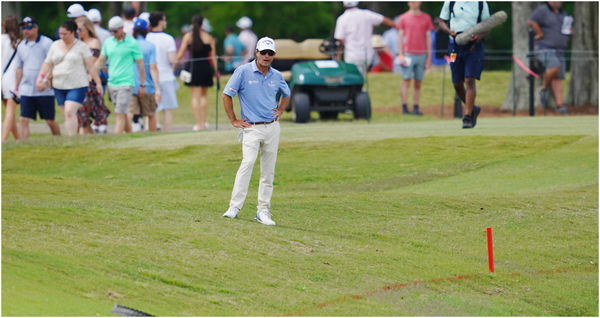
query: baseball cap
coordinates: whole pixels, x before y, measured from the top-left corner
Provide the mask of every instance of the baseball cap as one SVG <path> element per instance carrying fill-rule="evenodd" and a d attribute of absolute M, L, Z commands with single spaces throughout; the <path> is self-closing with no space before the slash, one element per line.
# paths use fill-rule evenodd
<path fill-rule="evenodd" d="M 236 22 L 236 26 L 241 29 L 246 29 L 252 27 L 252 21 L 249 17 L 245 16 L 243 16 Z"/>
<path fill-rule="evenodd" d="M 88 11 L 87 14 L 88 19 L 92 22 L 101 22 L 102 18 L 100 11 L 97 9 L 93 8 Z"/>
<path fill-rule="evenodd" d="M 23 18 L 22 22 L 19 23 L 19 26 L 33 26 L 38 25 L 37 21 L 32 17 L 28 16 L 24 18 Z"/>
<path fill-rule="evenodd" d="M 134 25 L 134 30 L 138 30 L 142 31 L 147 30 L 148 26 L 148 22 L 146 20 L 139 18 L 135 20 Z"/>
<path fill-rule="evenodd" d="M 256 49 L 259 51 L 267 50 L 271 50 L 274 52 L 276 52 L 276 48 L 274 40 L 268 37 L 264 37 L 260 39 L 259 39 L 257 43 Z"/>
<path fill-rule="evenodd" d="M 85 16 L 86 14 L 86 12 L 81 4 L 76 3 L 69 6 L 67 10 L 67 14 L 68 18 L 77 18 L 81 16 Z"/>
<path fill-rule="evenodd" d="M 360 1 L 343 1 L 343 6 L 346 7 L 354 7 L 358 6 L 359 2 Z"/>
<path fill-rule="evenodd" d="M 123 27 L 123 20 L 121 17 L 117 16 L 113 16 L 109 21 L 108 24 L 108 28 L 112 30 L 117 29 Z"/>
<path fill-rule="evenodd" d="M 385 43 L 382 36 L 375 34 L 377 35 L 373 35 L 371 39 L 371 43 L 373 48 L 381 48 L 385 47 Z"/>
<path fill-rule="evenodd" d="M 211 25 L 210 21 L 206 18 L 204 18 L 203 21 L 201 28 L 202 29 L 207 32 L 209 33 L 213 31 L 212 25 Z"/>

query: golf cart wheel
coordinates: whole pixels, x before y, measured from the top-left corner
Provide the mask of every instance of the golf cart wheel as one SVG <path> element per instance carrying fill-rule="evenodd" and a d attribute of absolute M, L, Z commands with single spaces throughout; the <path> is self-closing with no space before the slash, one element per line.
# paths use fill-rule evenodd
<path fill-rule="evenodd" d="M 292 102 L 293 102 L 294 112 L 294 122 L 299 123 L 305 123 L 309 122 L 310 118 L 310 99 L 307 93 L 297 92 L 299 93 L 294 94 Z"/>
<path fill-rule="evenodd" d="M 355 100 L 354 118 L 357 119 L 365 119 L 370 120 L 371 116 L 371 107 L 369 95 L 365 92 L 361 92 L 356 95 Z"/>
<path fill-rule="evenodd" d="M 336 111 L 320 111 L 319 114 L 321 120 L 336 120 L 338 117 L 339 113 Z"/>

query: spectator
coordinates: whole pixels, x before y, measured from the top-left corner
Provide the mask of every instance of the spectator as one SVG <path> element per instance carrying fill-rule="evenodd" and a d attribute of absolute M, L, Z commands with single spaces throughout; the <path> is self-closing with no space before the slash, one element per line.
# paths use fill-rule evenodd
<path fill-rule="evenodd" d="M 143 62 L 143 56 L 136 40 L 126 34 L 123 29 L 123 21 L 121 17 L 116 16 L 109 19 L 109 29 L 114 35 L 105 41 L 103 45 L 101 54 L 96 64 L 98 68 L 102 68 L 108 59 L 108 65 L 109 77 L 108 88 L 116 117 L 115 134 L 129 132 L 127 118 L 127 108 L 132 96 L 132 91 L 135 84 L 135 77 L 134 68 L 136 63 L 140 74 L 140 87 L 138 93 L 140 96 L 145 94 L 146 77 Z"/>
<path fill-rule="evenodd" d="M 92 134 L 93 132 L 91 125 L 93 117 L 95 126 L 100 127 L 106 127 L 107 123 L 107 118 L 110 112 L 104 103 L 102 96 L 96 87 L 103 84 L 92 80 L 89 83 L 83 105 L 77 112 L 79 131 L 80 134 Z M 101 52 L 101 43 L 95 33 L 95 29 L 93 24 L 87 17 L 80 17 L 76 19 L 78 30 L 80 40 L 84 42 L 90 50 L 92 57 L 92 62 L 95 64 Z M 107 133 L 103 129 L 101 133 Z"/>
<path fill-rule="evenodd" d="M 145 89 L 146 95 L 139 95 L 140 79 L 140 73 L 135 67 L 135 84 L 133 90 L 133 95 L 128 107 L 128 122 L 132 121 L 135 115 L 142 117 L 148 117 L 148 127 L 149 131 L 156 131 L 157 126 L 156 115 L 157 106 L 160 101 L 161 96 L 158 71 L 156 60 L 156 47 L 145 39 L 148 32 L 149 24 L 146 20 L 138 18 L 134 24 L 134 34 L 143 56 L 146 80 L 145 78 L 146 87 Z"/>
<path fill-rule="evenodd" d="M 82 5 L 78 3 L 77 3 L 70 5 L 67 10 L 67 16 L 68 20 L 74 21 L 78 18 L 87 15 L 87 13 Z M 60 40 L 59 29 L 61 28 L 57 29 L 55 38 L 56 40 Z M 76 39 L 78 37 L 77 32 L 75 35 Z"/>
<path fill-rule="evenodd" d="M 359 1 L 344 1 L 345 12 L 337 18 L 334 36 L 334 38 L 341 41 L 344 47 L 344 61 L 356 65 L 364 78 L 370 62 L 373 60 L 374 52 L 371 42 L 373 27 L 383 23 L 391 27 L 395 27 L 394 21 L 382 15 L 369 10 L 357 8 Z M 337 55 L 337 59 L 341 61 L 341 49 Z"/>
<path fill-rule="evenodd" d="M 134 8 L 130 6 L 128 6 L 124 8 L 122 16 L 123 18 L 123 28 L 125 33 L 130 36 L 133 37 L 133 30 L 134 20 L 136 16 L 136 12 Z"/>
<path fill-rule="evenodd" d="M 400 93 L 401 97 L 403 114 L 423 115 L 420 111 L 419 107 L 421 83 L 424 76 L 425 70 L 431 67 L 432 49 L 431 32 L 433 29 L 433 24 L 430 16 L 420 10 L 421 2 L 408 2 L 409 11 L 401 15 L 397 25 L 398 31 L 398 39 L 399 59 L 403 75 L 403 80 Z M 410 86 L 411 79 L 414 79 L 413 96 L 413 110 L 411 114 L 408 109 L 408 90 Z"/>
<path fill-rule="evenodd" d="M 23 32 L 24 40 L 17 48 L 17 53 L 15 57 L 16 67 L 17 65 L 15 90 L 20 96 L 21 101 L 20 118 L 21 128 L 20 135 L 21 139 L 27 139 L 30 133 L 29 128 L 29 119 L 36 120 L 38 113 L 40 118 L 46 121 L 53 135 L 60 135 L 60 130 L 59 126 L 55 121 L 55 114 L 54 93 L 49 87 L 42 90 L 37 90 L 35 86 L 36 80 L 46 57 L 53 43 L 51 39 L 40 34 L 38 25 L 36 21 L 33 17 L 25 17 L 20 24 Z"/>
<path fill-rule="evenodd" d="M 21 35 L 17 19 L 11 15 L 4 18 L 2 27 L 2 101 L 4 108 L 4 114 L 5 118 L 3 123 L 2 132 L 2 141 L 7 141 L 11 132 L 15 140 L 19 139 L 18 129 L 15 118 L 18 98 L 15 91 L 16 83 L 16 74 L 17 64 L 15 60 L 16 51 L 17 47 L 21 41 Z"/>
<path fill-rule="evenodd" d="M 243 59 L 242 63 L 246 63 L 254 59 L 255 57 L 253 52 L 255 51 L 257 41 L 257 37 L 255 33 L 251 29 L 253 22 L 249 17 L 243 16 L 237 21 L 236 26 L 241 30 L 238 37 L 240 41 L 244 44 L 246 49 L 246 53 Z"/>
<path fill-rule="evenodd" d="M 450 65 L 452 73 L 452 80 L 456 93 L 465 105 L 463 112 L 463 129 L 475 128 L 477 122 L 477 118 L 481 110 L 480 107 L 475 105 L 476 91 L 476 80 L 479 80 L 483 69 L 484 57 L 484 52 L 483 39 L 486 34 L 473 34 L 469 43 L 465 45 L 457 45 L 454 40 L 457 34 L 461 33 L 490 16 L 487 2 L 478 2 L 468 1 L 456 2 L 445 1 L 440 14 L 440 28 L 445 32 L 450 35 L 450 44 L 449 48 L 450 58 Z M 449 22 L 449 26 L 445 21 Z"/>
<path fill-rule="evenodd" d="M 395 26 L 385 31 L 382 35 L 384 43 L 391 52 L 393 57 L 398 57 L 398 31 Z M 393 66 L 393 73 L 400 73 L 401 69 L 400 65 L 395 60 Z M 397 26 L 400 16 L 398 14 L 393 21 Z"/>
<path fill-rule="evenodd" d="M 537 7 L 531 14 L 527 23 L 535 31 L 534 42 L 535 57 L 545 68 L 542 81 L 542 86 L 539 90 L 540 100 L 546 109 L 548 106 L 549 90 L 551 90 L 556 101 L 557 109 L 560 114 L 570 114 L 564 103 L 563 96 L 563 81 L 565 77 L 566 68 L 565 57 L 565 50 L 568 45 L 569 38 L 572 33 L 572 18 L 563 11 L 561 2 L 548 2 Z"/>
<path fill-rule="evenodd" d="M 87 89 L 89 84 L 88 79 L 88 73 L 97 84 L 101 82 L 94 64 L 92 55 L 88 47 L 81 41 L 75 38 L 75 33 L 77 30 L 77 25 L 73 20 L 68 20 L 61 25 L 59 29 L 60 40 L 55 41 L 52 45 L 45 60 L 36 83 L 38 90 L 43 91 L 48 85 L 47 76 L 51 71 L 52 75 L 52 85 L 59 108 L 64 106 L 65 126 L 68 135 L 73 136 L 77 134 L 78 126 L 77 111 L 81 107 L 86 95 Z M 102 88 L 98 87 L 99 93 L 102 94 Z"/>
<path fill-rule="evenodd" d="M 156 46 L 156 56 L 160 82 L 161 100 L 158 106 L 157 112 L 164 111 L 164 125 L 163 130 L 169 132 L 172 120 L 172 110 L 178 107 L 178 103 L 176 94 L 177 84 L 173 71 L 173 65 L 176 64 L 176 47 L 174 38 L 170 35 L 164 32 L 167 26 L 167 19 L 163 12 L 155 12 L 150 15 L 150 20 L 151 32 L 146 36 L 146 40 L 152 43 Z"/>
<path fill-rule="evenodd" d="M 256 59 L 237 68 L 224 89 L 222 96 L 226 112 L 232 126 L 241 130 L 243 158 L 236 176 L 228 210 L 224 213 L 223 217 L 236 218 L 245 201 L 254 164 L 260 150 L 261 156 L 261 172 L 258 195 L 257 213 L 255 219 L 262 224 L 273 226 L 276 224 L 272 219 L 270 211 L 274 177 L 280 133 L 279 119 L 289 102 L 290 90 L 280 72 L 270 67 L 276 53 L 275 41 L 267 37 L 263 37 L 258 41 L 255 53 Z M 241 120 L 237 119 L 233 109 L 233 97 L 239 93 L 241 113 Z M 277 94 L 281 95 L 278 106 L 276 99 Z"/>
<path fill-rule="evenodd" d="M 372 40 L 372 45 L 374 49 L 376 54 L 374 57 L 373 67 L 371 68 L 370 72 L 376 72 L 374 73 L 383 72 L 389 72 L 393 71 L 393 57 L 392 53 L 388 48 L 384 42 L 382 35 L 373 35 Z"/>
<path fill-rule="evenodd" d="M 101 27 L 100 22 L 101 24 L 102 18 L 101 14 L 98 9 L 92 8 L 94 9 L 90 9 L 87 13 L 87 17 L 94 25 L 94 30 L 97 36 L 102 44 L 105 40 L 111 36 L 111 33 L 107 30 Z"/>
<path fill-rule="evenodd" d="M 191 88 L 192 94 L 192 99 L 191 103 L 196 123 L 193 128 L 194 131 L 202 130 L 206 129 L 206 120 L 208 108 L 208 99 L 207 97 L 208 87 L 213 86 L 213 76 L 219 76 L 215 54 L 215 40 L 210 34 L 202 29 L 202 23 L 204 18 L 200 15 L 194 15 L 192 18 L 192 24 L 193 28 L 191 32 L 184 35 L 182 44 L 177 55 L 177 61 L 181 61 L 185 51 L 189 49 L 192 55 L 192 60 L 188 63 L 190 73 L 192 74 L 190 83 L 184 83 Z"/>
<path fill-rule="evenodd" d="M 245 45 L 240 41 L 238 37 L 234 32 L 234 28 L 231 24 L 225 28 L 225 38 L 223 43 L 225 56 L 223 57 L 224 63 L 224 68 L 227 73 L 232 73 L 238 66 L 242 64 L 242 56 L 246 54 L 245 49 Z"/>
<path fill-rule="evenodd" d="M 209 20 L 206 18 L 204 18 L 202 24 L 201 29 L 209 33 L 212 33 L 213 29 L 211 24 Z"/>

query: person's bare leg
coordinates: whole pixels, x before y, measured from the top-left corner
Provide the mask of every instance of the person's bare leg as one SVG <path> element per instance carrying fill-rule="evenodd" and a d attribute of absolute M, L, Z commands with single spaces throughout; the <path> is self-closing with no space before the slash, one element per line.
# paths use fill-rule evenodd
<path fill-rule="evenodd" d="M 24 117 L 20 117 L 21 129 L 21 134 L 20 132 L 21 139 L 28 139 L 30 135 L 29 122 L 29 118 Z"/>
<path fill-rule="evenodd" d="M 405 80 L 403 80 L 400 91 L 401 100 L 402 104 L 408 104 L 408 91 L 410 84 L 411 80 L 409 79 Z"/>
<path fill-rule="evenodd" d="M 168 132 L 170 131 L 171 127 L 172 117 L 172 113 L 170 109 L 165 109 L 164 112 L 164 118 L 163 131 Z"/>
<path fill-rule="evenodd" d="M 153 113 L 146 118 L 148 118 L 147 123 L 148 121 L 148 130 L 152 132 L 158 131 L 157 130 L 157 117 L 155 113 Z"/>
<path fill-rule="evenodd" d="M 198 127 L 199 129 L 203 129 L 207 128 L 205 126 L 207 117 L 208 109 L 208 100 L 207 95 L 208 91 L 208 87 L 201 87 L 200 102 L 200 124 Z"/>
<path fill-rule="evenodd" d="M 557 106 L 564 106 L 563 93 L 563 80 L 561 79 L 556 79 L 552 80 L 551 85 L 552 90 L 556 103 Z"/>
<path fill-rule="evenodd" d="M 454 83 L 453 84 L 453 85 L 455 89 L 456 95 L 460 98 L 463 103 L 466 103 L 466 91 L 464 85 L 464 81 L 460 81 L 462 82 Z"/>
<path fill-rule="evenodd" d="M 65 101 L 64 109 L 65 121 L 65 128 L 68 136 L 75 136 L 78 131 L 77 111 L 81 105 L 81 104 L 71 101 Z"/>
<path fill-rule="evenodd" d="M 191 86 L 191 104 L 194 117 L 195 121 L 195 127 L 198 129 L 203 129 L 204 127 L 204 123 L 201 119 L 201 87 L 199 86 Z"/>
<path fill-rule="evenodd" d="M 52 135 L 56 136 L 60 136 L 60 128 L 58 124 L 58 123 L 55 122 L 55 120 L 46 120 L 46 122 L 49 127 L 51 131 Z"/>
<path fill-rule="evenodd" d="M 466 98 L 464 110 L 464 114 L 471 114 L 473 110 L 474 102 L 475 104 L 476 92 L 476 79 L 474 78 L 467 78 L 465 79 L 466 89 Z"/>
<path fill-rule="evenodd" d="M 552 81 L 557 77 L 560 72 L 560 67 L 553 67 L 555 68 L 548 69 L 544 72 L 543 76 L 542 87 L 544 89 L 548 89 L 552 87 Z"/>
<path fill-rule="evenodd" d="M 5 103 L 5 118 L 3 123 L 2 134 L 2 141 L 8 140 L 10 134 L 12 133 L 15 140 L 19 139 L 18 129 L 15 117 L 16 113 L 17 104 L 11 99 L 6 99 L 4 105 Z"/>
<path fill-rule="evenodd" d="M 127 119 L 127 115 L 126 114 L 116 113 L 115 132 L 117 134 L 125 133 Z"/>
<path fill-rule="evenodd" d="M 414 82 L 413 101 L 413 105 L 419 105 L 420 101 L 420 93 L 422 81 L 418 80 L 415 80 Z"/>

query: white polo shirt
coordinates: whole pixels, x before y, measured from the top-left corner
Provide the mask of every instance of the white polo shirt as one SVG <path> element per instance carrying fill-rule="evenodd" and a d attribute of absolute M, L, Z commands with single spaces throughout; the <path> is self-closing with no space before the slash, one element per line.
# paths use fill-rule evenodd
<path fill-rule="evenodd" d="M 369 10 L 353 7 L 345 10 L 343 14 L 337 18 L 334 39 L 344 40 L 345 50 L 344 48 L 345 59 L 360 60 L 371 61 L 374 51 L 371 44 L 371 39 L 373 31 L 373 27 L 383 23 L 384 16 Z"/>
<path fill-rule="evenodd" d="M 166 33 L 162 32 L 149 32 L 146 37 L 147 41 L 155 45 L 156 49 L 156 55 L 157 67 L 159 72 L 159 76 L 160 82 L 170 82 L 175 81 L 175 78 L 171 62 L 169 60 L 169 53 L 176 53 L 176 48 L 175 39 L 170 35 Z"/>

